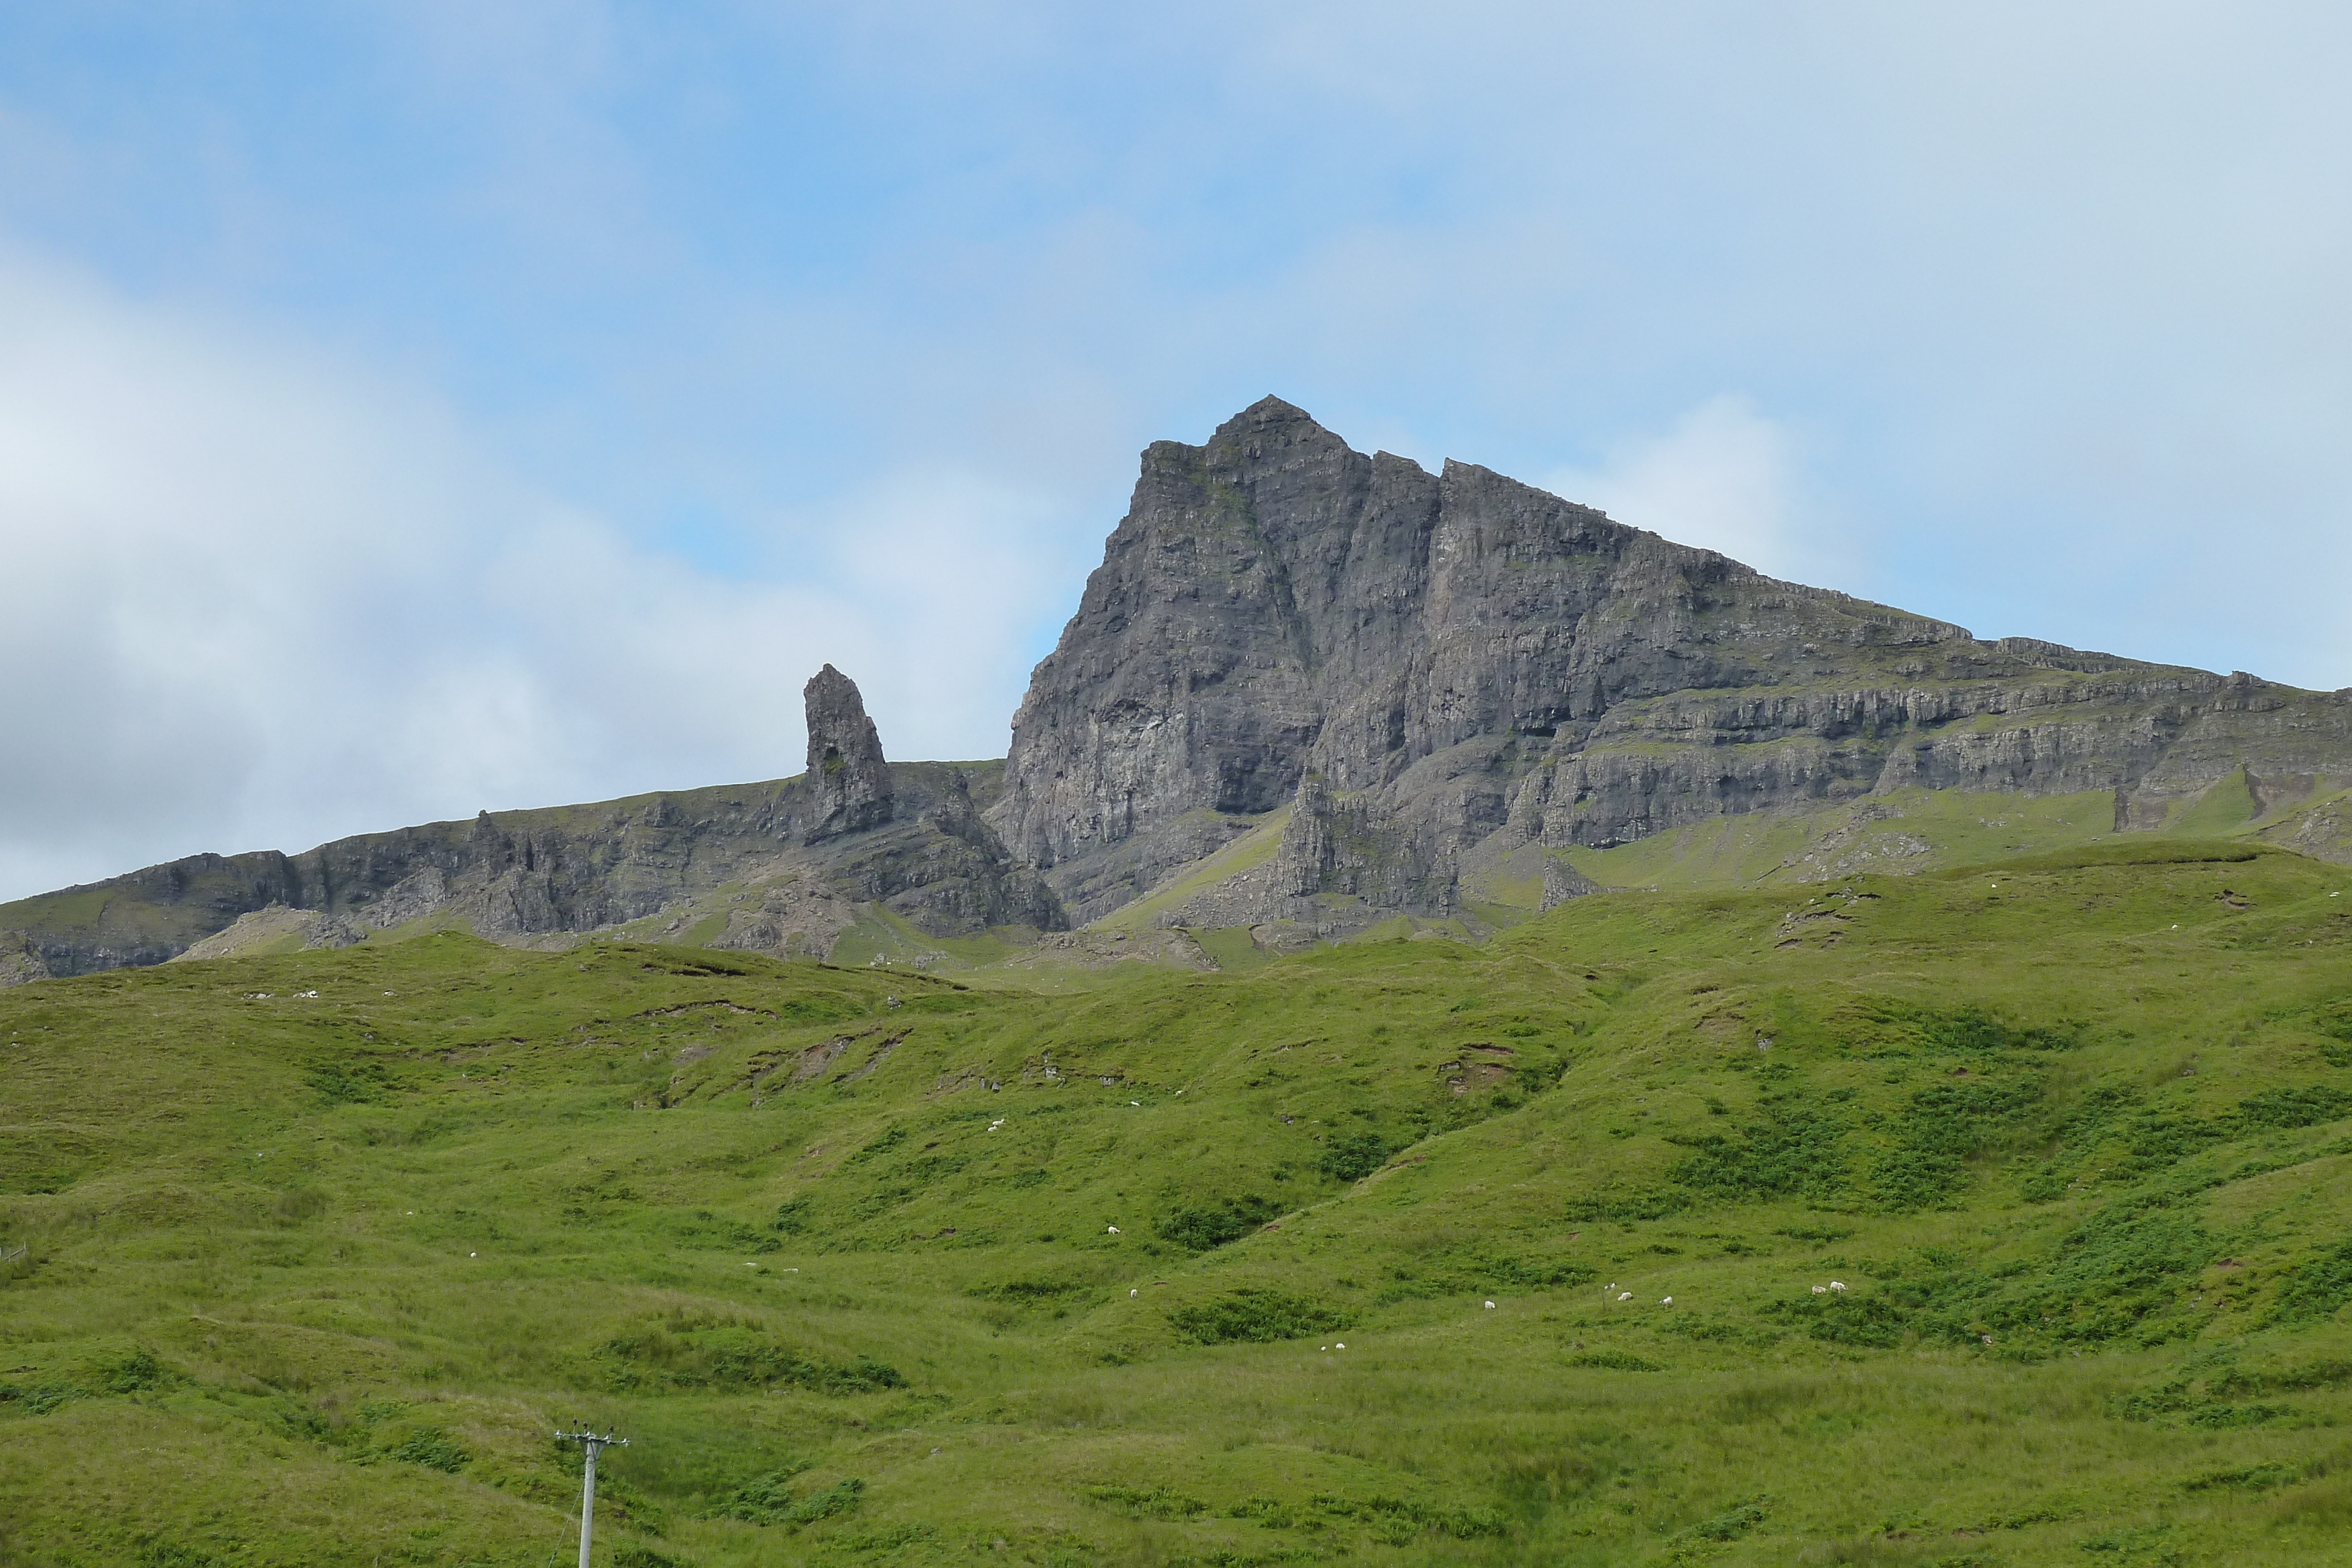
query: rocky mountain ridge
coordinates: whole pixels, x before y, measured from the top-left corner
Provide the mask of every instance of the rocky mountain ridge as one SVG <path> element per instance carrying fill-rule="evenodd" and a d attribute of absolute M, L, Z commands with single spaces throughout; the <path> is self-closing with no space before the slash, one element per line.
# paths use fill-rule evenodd
<path fill-rule="evenodd" d="M 1944 622 L 1769 578 L 1715 552 L 1680 546 L 1472 465 L 1450 462 L 1435 476 L 1391 454 L 1359 455 L 1298 409 L 1269 397 L 1222 426 L 1203 447 L 1160 442 L 1058 646 L 1038 668 L 1016 721 L 1003 792 L 988 815 L 1015 854 L 1040 868 L 1077 919 L 1097 919 L 1149 893 L 1182 867 L 1286 810 L 1279 851 L 1226 918 L 1359 923 L 1389 911 L 1445 916 L 1463 906 L 1465 880 L 1519 852 L 1607 848 L 1712 817 L 1820 804 L 1916 788 L 2040 796 L 2111 790 L 2116 831 L 2154 828 L 2240 769 L 2287 803 L 2352 785 L 2352 692 L 2319 694 L 2012 638 L 1987 643 Z"/>
<path fill-rule="evenodd" d="M 887 763 L 855 685 L 828 664 L 805 688 L 812 765 L 805 774 L 771 782 L 652 794 L 593 805 L 499 813 L 338 841 L 300 854 L 199 855 L 0 909 L 0 983 L 272 946 L 339 946 L 412 928 L 459 925 L 478 935 L 523 946 L 562 945 L 598 931 L 689 940 L 699 946 L 827 956 L 859 923 L 947 940 L 993 929 L 1033 935 L 1068 925 L 1051 889 L 1012 860 L 981 815 L 1001 780 L 1001 763 Z"/>
<path fill-rule="evenodd" d="M 2352 691 L 2323 694 L 2011 638 L 1982 643 L 1957 625 L 1764 576 L 1716 552 L 1680 546 L 1477 466 L 1357 453 L 1296 407 L 1269 397 L 1224 423 L 1203 446 L 1158 442 L 1056 649 L 1036 668 L 1003 763 L 889 763 L 854 683 L 829 664 L 806 685 L 807 770 L 794 778 L 364 834 L 299 854 L 201 855 L 0 908 L 0 983 L 272 945 L 336 946 L 441 923 L 535 946 L 607 931 L 763 951 L 947 961 L 959 942 L 1102 962 L 1124 951 L 1205 965 L 1217 931 L 1229 958 L 1403 920 L 1475 934 L 1610 882 L 1612 852 L 1721 822 L 1811 823 L 1767 874 L 1797 878 L 1933 863 L 1921 802 L 2062 803 L 2065 832 L 2249 831 L 2327 858 L 2352 859 Z M 1077 922 L 1102 929 L 1034 943 Z"/>

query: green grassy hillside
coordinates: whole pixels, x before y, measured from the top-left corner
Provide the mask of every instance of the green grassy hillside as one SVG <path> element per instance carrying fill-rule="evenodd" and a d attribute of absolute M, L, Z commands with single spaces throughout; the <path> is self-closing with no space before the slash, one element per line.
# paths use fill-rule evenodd
<path fill-rule="evenodd" d="M 0 993 L 0 1560 L 52 1568 L 570 1563 L 577 1462 L 550 1438 L 558 1422 L 612 1423 L 633 1439 L 607 1460 L 597 1557 L 613 1564 L 1118 1563 L 2316 1563 L 2342 1560 L 2352 1490 L 2352 871 L 2252 845 L 2154 839 L 1952 871 L 1740 892 L 1618 893 L 1580 899 L 1475 947 L 1438 940 L 1355 943 L 1224 975 L 1123 966 L 1053 994 L 640 944 L 523 952 L 447 932 L 392 945 L 117 971 Z"/>

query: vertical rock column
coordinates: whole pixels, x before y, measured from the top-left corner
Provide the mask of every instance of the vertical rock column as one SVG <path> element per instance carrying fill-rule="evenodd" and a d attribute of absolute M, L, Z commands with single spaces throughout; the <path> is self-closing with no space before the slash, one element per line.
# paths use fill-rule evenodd
<path fill-rule="evenodd" d="M 876 730 L 855 684 L 828 663 L 803 688 L 808 739 L 807 777 L 814 800 L 817 820 L 803 840 L 812 844 L 832 837 L 880 826 L 892 819 L 894 805 L 892 779 Z"/>

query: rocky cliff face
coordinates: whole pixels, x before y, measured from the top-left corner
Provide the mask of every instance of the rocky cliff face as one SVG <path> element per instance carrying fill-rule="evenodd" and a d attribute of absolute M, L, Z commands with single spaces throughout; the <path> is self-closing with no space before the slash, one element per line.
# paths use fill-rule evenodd
<path fill-rule="evenodd" d="M 1547 908 L 1597 886 L 1570 858 L 1675 830 L 1778 812 L 1830 824 L 1768 874 L 1829 875 L 1930 863 L 1908 803 L 1969 801 L 2063 797 L 2065 831 L 2252 831 L 2305 852 L 2352 862 L 2352 691 L 2321 694 L 2014 639 L 1981 643 L 1956 625 L 1766 577 L 1716 553 L 1679 546 L 1476 466 L 1358 454 L 1297 408 L 1269 398 L 1226 423 L 1203 447 L 1159 442 L 1056 649 L 1036 669 L 1004 764 L 889 764 L 854 683 L 828 665 L 807 684 L 808 771 L 796 779 L 495 816 L 349 839 L 297 855 L 199 856 L 0 908 L 0 983 L 277 944 L 335 945 L 424 922 L 460 922 L 499 940 L 556 944 L 600 931 L 776 952 L 906 957 L 892 940 L 1054 931 L 1118 914 L 1056 950 L 1153 951 L 1149 926 L 1250 927 L 1259 946 L 1284 950 L 1386 917 Z"/>
<path fill-rule="evenodd" d="M 644 925 L 634 934 L 822 956 L 860 919 L 896 917 L 928 936 L 952 938 L 995 927 L 1056 931 L 1068 924 L 1051 889 L 1013 860 L 981 816 L 1001 781 L 1000 764 L 887 764 L 855 685 L 829 666 L 806 686 L 812 764 L 808 774 L 774 782 L 655 794 L 593 805 L 503 813 L 346 839 L 298 854 L 198 855 L 96 884 L 0 907 L 0 983 L 168 960 L 238 925 L 251 937 L 333 946 L 417 922 L 462 922 L 479 936 L 523 943 L 562 943 L 585 934 Z"/>
<path fill-rule="evenodd" d="M 2241 767 L 2285 797 L 2352 780 L 2352 698 L 2093 654 L 2021 638 L 1984 643 L 1946 622 L 1771 579 L 1713 552 L 1681 547 L 1476 466 L 1450 462 L 1435 476 L 1395 455 L 1362 455 L 1291 405 L 1268 398 L 1225 423 L 1204 447 L 1160 442 L 1147 449 L 1133 499 L 1058 646 L 1038 668 L 1017 718 L 1003 797 L 989 815 L 1014 853 L 1041 867 L 1077 918 L 1097 917 L 1288 806 L 1280 852 L 1249 877 L 1255 918 L 1307 917 L 1336 898 L 1372 910 L 1451 911 L 1465 865 L 1523 846 L 1608 846 L 1706 818 L 1923 786 L 2035 794 L 2113 790 L 2117 828 L 2147 827 Z"/>

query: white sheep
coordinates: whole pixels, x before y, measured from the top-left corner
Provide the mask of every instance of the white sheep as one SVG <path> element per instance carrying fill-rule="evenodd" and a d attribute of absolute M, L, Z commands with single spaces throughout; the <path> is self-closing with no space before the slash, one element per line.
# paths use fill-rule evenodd
<path fill-rule="evenodd" d="M 1666 1306 L 1672 1306 L 1674 1299 L 1670 1295 L 1662 1299 L 1661 1304 Z"/>
<path fill-rule="evenodd" d="M 1830 1283 L 1828 1289 L 1832 1291 L 1843 1292 L 1846 1291 L 1847 1287 L 1843 1282 L 1832 1280 Z"/>
<path fill-rule="evenodd" d="M 1496 1302 L 1491 1300 L 1487 1300 L 1484 1301 L 1484 1306 L 1486 1310 L 1496 1310 Z"/>
<path fill-rule="evenodd" d="M 1622 1291 L 1616 1299 L 1620 1301 L 1625 1301 L 1633 1299 L 1633 1293 L 1630 1291 Z"/>
<path fill-rule="evenodd" d="M 1114 1224 L 1108 1227 L 1108 1233 L 1111 1235 L 1117 1235 L 1121 1234 L 1119 1228 Z"/>

